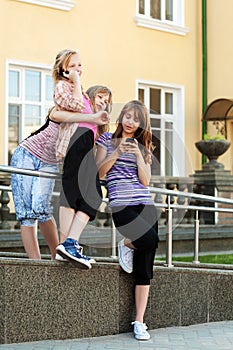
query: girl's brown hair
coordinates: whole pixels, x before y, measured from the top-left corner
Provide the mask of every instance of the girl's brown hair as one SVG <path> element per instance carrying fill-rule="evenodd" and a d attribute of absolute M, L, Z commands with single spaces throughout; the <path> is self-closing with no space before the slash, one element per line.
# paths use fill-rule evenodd
<path fill-rule="evenodd" d="M 96 85 L 91 87 L 86 91 L 86 93 L 90 99 L 91 104 L 93 112 L 95 113 L 95 98 L 97 94 L 108 94 L 108 103 L 105 110 L 106 111 L 109 113 L 111 112 L 112 108 L 112 93 L 110 89 L 108 87 L 100 85 Z M 97 131 L 97 137 L 98 137 L 104 133 L 104 132 L 109 131 L 109 125 L 107 124 L 105 125 L 98 126 Z"/>
<path fill-rule="evenodd" d="M 126 104 L 121 111 L 119 116 L 116 122 L 117 126 L 116 130 L 113 134 L 112 139 L 112 143 L 114 147 L 118 146 L 122 137 L 123 128 L 122 125 L 122 121 L 124 116 L 128 111 L 133 110 L 140 122 L 140 126 L 136 131 L 134 137 L 138 142 L 141 151 L 145 161 L 149 162 L 151 157 L 151 153 L 153 149 L 151 128 L 149 115 L 147 107 L 139 100 L 132 100 Z"/>

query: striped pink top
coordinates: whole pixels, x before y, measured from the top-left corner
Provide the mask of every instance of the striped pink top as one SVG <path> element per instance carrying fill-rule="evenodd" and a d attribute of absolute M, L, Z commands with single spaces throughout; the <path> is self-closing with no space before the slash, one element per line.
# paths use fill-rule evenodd
<path fill-rule="evenodd" d="M 20 145 L 33 155 L 42 161 L 49 164 L 57 164 L 56 151 L 56 142 L 58 137 L 59 129 L 59 124 L 52 121 L 49 118 L 44 125 L 38 130 L 20 143 Z"/>

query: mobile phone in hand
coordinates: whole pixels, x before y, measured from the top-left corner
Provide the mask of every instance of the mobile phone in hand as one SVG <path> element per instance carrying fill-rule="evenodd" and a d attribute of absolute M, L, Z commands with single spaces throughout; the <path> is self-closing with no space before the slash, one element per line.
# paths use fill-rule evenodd
<path fill-rule="evenodd" d="M 126 138 L 126 142 L 134 143 L 134 138 Z"/>

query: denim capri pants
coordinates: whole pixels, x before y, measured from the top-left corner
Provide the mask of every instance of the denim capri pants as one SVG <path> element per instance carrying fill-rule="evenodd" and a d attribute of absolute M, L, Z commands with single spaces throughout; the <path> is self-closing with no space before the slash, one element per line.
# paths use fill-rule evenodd
<path fill-rule="evenodd" d="M 51 199 L 55 181 L 54 179 L 16 174 L 12 174 L 11 185 L 12 183 L 12 192 L 17 220 L 19 221 L 21 226 L 35 226 L 37 221 L 43 223 L 53 218 L 53 209 L 51 203 Z M 11 166 L 31 170 L 51 172 L 58 172 L 57 165 L 45 163 L 33 155 L 21 146 L 18 146 L 12 155 Z"/>

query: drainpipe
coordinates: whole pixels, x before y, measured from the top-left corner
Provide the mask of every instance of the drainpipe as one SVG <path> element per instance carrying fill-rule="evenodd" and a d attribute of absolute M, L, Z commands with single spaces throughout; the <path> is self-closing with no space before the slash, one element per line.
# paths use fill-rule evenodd
<path fill-rule="evenodd" d="M 207 31 L 206 27 L 207 21 L 206 11 L 207 3 L 206 5 L 207 0 L 202 0 L 202 115 L 203 115 L 206 109 L 207 105 Z M 204 137 L 204 135 L 207 131 L 207 123 L 206 121 L 202 121 L 202 140 Z M 202 164 L 206 162 L 206 156 L 202 155 Z"/>

